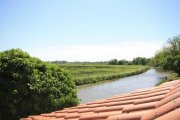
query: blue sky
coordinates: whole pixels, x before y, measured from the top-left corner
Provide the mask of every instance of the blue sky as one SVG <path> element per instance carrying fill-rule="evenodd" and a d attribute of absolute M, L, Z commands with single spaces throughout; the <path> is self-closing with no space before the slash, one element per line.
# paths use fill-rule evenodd
<path fill-rule="evenodd" d="M 167 40 L 167 39 L 176 35 L 180 34 L 180 8 L 179 10 L 180 0 L 0 0 L 0 51 L 1 51 L 13 48 L 20 48 L 34 56 L 41 58 L 43 60 L 57 60 L 80 61 L 101 61 L 108 60 L 113 58 L 130 60 L 134 57 L 140 56 L 151 57 Z"/>

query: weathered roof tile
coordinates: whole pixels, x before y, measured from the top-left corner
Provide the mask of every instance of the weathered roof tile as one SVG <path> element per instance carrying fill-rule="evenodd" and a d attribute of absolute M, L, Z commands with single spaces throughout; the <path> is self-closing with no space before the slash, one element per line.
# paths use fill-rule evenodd
<path fill-rule="evenodd" d="M 166 114 L 154 120 L 179 120 L 180 118 L 180 108 L 177 109 Z"/>
<path fill-rule="evenodd" d="M 161 116 L 166 114 L 167 113 L 172 111 L 180 107 L 180 97 L 172 101 L 157 108 L 153 110 L 142 116 L 142 120 L 150 120 L 155 119 Z"/>
<path fill-rule="evenodd" d="M 137 111 L 151 109 L 155 108 L 155 106 L 156 102 L 149 102 L 151 103 L 146 103 L 142 104 L 134 105 L 125 106 L 122 111 L 125 112 Z"/>

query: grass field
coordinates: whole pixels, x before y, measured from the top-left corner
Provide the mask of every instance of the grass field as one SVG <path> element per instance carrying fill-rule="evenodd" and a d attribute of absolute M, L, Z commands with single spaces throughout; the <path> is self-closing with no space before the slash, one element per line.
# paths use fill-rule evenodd
<path fill-rule="evenodd" d="M 84 64 L 86 65 L 80 64 L 60 64 L 61 68 L 64 68 L 65 70 L 70 72 L 74 80 L 76 85 L 81 85 L 86 84 L 99 82 L 105 80 L 110 80 L 118 78 L 124 77 L 141 73 L 147 70 L 150 67 L 138 65 L 115 65 L 91 64 Z"/>

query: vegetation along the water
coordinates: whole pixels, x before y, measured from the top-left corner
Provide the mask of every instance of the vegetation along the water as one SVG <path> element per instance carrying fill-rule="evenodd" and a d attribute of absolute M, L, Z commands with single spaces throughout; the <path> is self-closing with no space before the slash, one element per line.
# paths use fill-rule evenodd
<path fill-rule="evenodd" d="M 117 65 L 99 64 L 60 64 L 61 67 L 65 69 L 65 70 L 70 72 L 76 85 L 81 85 L 86 84 L 99 82 L 105 80 L 110 80 L 118 78 L 124 77 L 141 73 L 149 69 L 149 67 L 148 66 L 138 65 Z"/>
<path fill-rule="evenodd" d="M 164 47 L 156 53 L 154 57 L 151 61 L 150 64 L 155 67 L 159 67 L 169 72 L 169 74 L 167 78 L 162 80 L 157 84 L 161 84 L 165 82 L 175 80 L 179 78 L 180 76 L 180 35 L 176 36 L 175 36 L 169 39 Z"/>

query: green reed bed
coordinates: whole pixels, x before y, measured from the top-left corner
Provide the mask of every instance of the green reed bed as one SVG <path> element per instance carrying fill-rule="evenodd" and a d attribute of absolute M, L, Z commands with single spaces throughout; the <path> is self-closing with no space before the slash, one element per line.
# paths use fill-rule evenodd
<path fill-rule="evenodd" d="M 137 74 L 141 73 L 149 69 L 149 67 L 148 66 L 134 65 L 113 65 L 91 64 L 84 64 L 86 65 L 80 64 L 60 64 L 61 67 L 65 69 L 65 70 L 70 72 L 74 80 L 76 85 L 81 85 L 85 84 L 94 83 L 106 80 L 110 80 L 118 78 L 120 78 Z"/>

